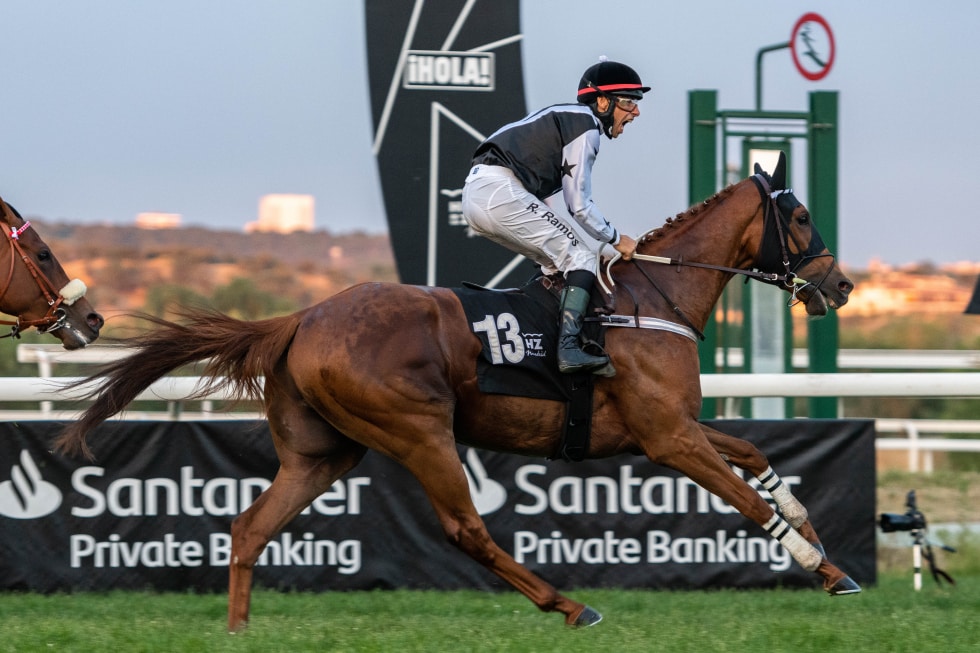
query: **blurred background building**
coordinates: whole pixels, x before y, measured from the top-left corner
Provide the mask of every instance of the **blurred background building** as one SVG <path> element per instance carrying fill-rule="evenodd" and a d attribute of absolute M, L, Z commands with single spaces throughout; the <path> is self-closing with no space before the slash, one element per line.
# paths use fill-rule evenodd
<path fill-rule="evenodd" d="M 314 228 L 315 216 L 315 204 L 313 195 L 301 194 L 271 194 L 260 197 L 257 221 L 246 223 L 245 228 L 245 233 L 266 232 L 288 233 L 298 231 L 312 232 Z"/>

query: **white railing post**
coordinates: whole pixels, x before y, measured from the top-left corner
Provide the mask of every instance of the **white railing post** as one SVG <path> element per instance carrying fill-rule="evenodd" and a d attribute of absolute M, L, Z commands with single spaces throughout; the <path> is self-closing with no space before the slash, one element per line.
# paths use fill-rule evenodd
<path fill-rule="evenodd" d="M 909 464 L 909 471 L 915 473 L 919 471 L 919 437 L 918 430 L 912 422 L 906 422 L 906 429 L 909 442 L 908 448 Z"/>
<path fill-rule="evenodd" d="M 38 372 L 40 378 L 48 378 L 52 377 L 52 363 L 50 355 L 47 351 L 37 351 L 37 358 Z M 47 418 L 51 415 L 53 408 L 53 402 L 45 400 L 40 402 L 40 411 L 41 415 Z"/>

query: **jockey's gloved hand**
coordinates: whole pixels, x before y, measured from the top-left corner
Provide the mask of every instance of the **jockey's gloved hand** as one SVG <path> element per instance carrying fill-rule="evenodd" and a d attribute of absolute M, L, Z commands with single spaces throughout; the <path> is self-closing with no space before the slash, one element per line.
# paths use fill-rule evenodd
<path fill-rule="evenodd" d="M 618 242 L 613 246 L 616 251 L 619 252 L 624 260 L 630 260 L 635 252 L 637 243 L 633 238 L 625 234 L 620 234 Z"/>

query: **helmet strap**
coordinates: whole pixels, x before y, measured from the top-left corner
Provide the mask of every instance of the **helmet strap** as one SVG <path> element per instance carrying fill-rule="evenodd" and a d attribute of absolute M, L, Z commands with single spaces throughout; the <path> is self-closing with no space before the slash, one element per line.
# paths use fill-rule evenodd
<path fill-rule="evenodd" d="M 591 105 L 593 112 L 599 119 L 603 127 L 603 132 L 608 138 L 612 139 L 611 131 L 613 126 L 614 118 L 615 102 L 613 97 L 608 94 L 600 92 Z M 603 113 L 598 109 L 598 101 L 599 97 L 604 97 L 609 100 L 607 108 Z"/>

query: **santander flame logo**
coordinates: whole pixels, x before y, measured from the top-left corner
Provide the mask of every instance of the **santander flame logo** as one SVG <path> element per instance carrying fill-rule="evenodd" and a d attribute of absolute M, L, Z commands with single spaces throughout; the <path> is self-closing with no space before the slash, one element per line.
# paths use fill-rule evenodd
<path fill-rule="evenodd" d="M 9 480 L 0 483 L 0 515 L 17 519 L 29 519 L 43 517 L 57 510 L 62 500 L 62 494 L 56 486 L 44 480 L 37 465 L 27 450 L 22 450 L 20 457 L 20 464 L 12 466 Z"/>
<path fill-rule="evenodd" d="M 470 493 L 479 514 L 484 515 L 494 512 L 503 506 L 506 501 L 507 495 L 506 490 L 503 485 L 489 477 L 476 450 L 470 448 L 466 455 L 466 460 L 463 466 L 469 486 Z"/>

